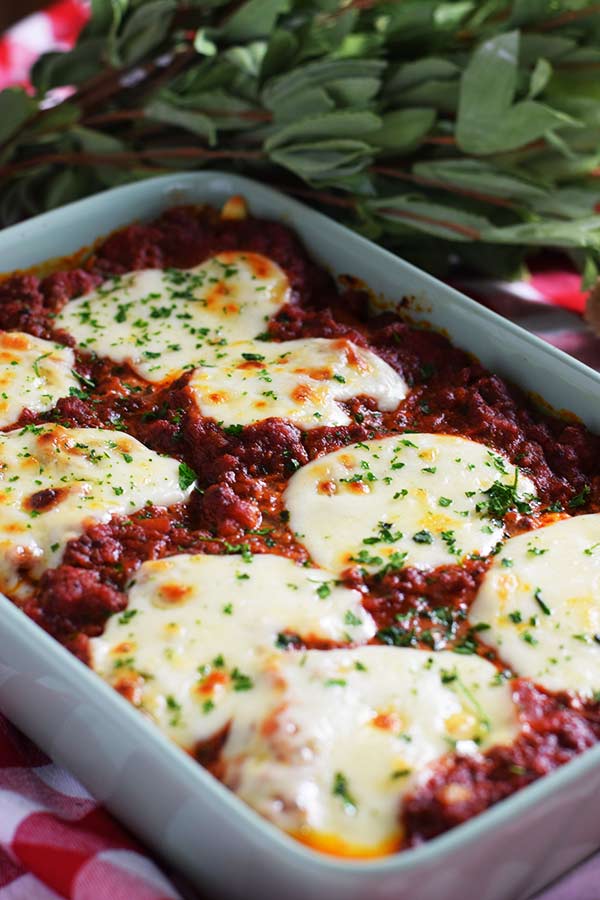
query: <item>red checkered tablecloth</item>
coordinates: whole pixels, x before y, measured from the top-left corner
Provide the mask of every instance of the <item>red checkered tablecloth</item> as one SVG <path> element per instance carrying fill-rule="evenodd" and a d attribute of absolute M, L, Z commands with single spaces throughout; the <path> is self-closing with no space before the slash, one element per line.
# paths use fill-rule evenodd
<path fill-rule="evenodd" d="M 102 808 L 68 772 L 55 765 L 36 747 L 0 715 L 0 900 L 175 900 L 200 900 L 199 894 L 171 873 L 168 877 L 152 859 L 151 855 Z M 471 279 L 455 281 L 455 285 L 493 309 L 592 366 L 600 369 L 600 340 L 593 335 L 581 318 L 586 296 L 580 292 L 578 275 L 546 256 L 535 265 L 529 281 L 502 283 Z M 82 0 L 61 0 L 46 11 L 28 17 L 0 39 L 0 90 L 10 84 L 26 84 L 29 68 L 42 51 L 71 47 L 88 16 L 88 4 Z M 538 900 L 598 900 L 600 896 L 600 856 L 589 861 L 544 893 Z"/>

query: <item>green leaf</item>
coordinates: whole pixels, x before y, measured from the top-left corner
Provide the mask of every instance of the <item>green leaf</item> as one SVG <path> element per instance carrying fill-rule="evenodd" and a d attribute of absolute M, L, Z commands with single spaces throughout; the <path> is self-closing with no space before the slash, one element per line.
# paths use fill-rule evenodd
<path fill-rule="evenodd" d="M 327 87 L 327 91 L 333 98 L 338 106 L 353 107 L 364 107 L 374 100 L 379 91 L 381 82 L 379 78 L 367 77 L 362 76 L 344 79 L 333 79 L 328 82 Z"/>
<path fill-rule="evenodd" d="M 327 187 L 336 188 L 350 194 L 356 194 L 365 197 L 374 197 L 378 194 L 375 189 L 373 176 L 368 171 L 364 169 L 357 170 L 354 174 L 339 175 L 341 176 L 332 175 L 327 178 Z"/>
<path fill-rule="evenodd" d="M 511 149 L 538 137 L 551 127 L 564 123 L 559 114 L 537 104 L 525 101 L 512 106 L 517 86 L 517 60 L 519 45 L 519 36 L 517 32 L 511 32 L 486 42 L 476 50 L 462 78 L 457 136 L 458 141 L 462 148 L 470 152 L 491 152 Z"/>
<path fill-rule="evenodd" d="M 352 59 L 344 60 L 326 59 L 296 67 L 290 72 L 268 81 L 263 89 L 263 101 L 270 109 L 273 104 L 283 103 L 287 97 L 302 89 L 317 87 L 326 90 L 330 82 L 344 81 L 348 79 L 380 78 L 386 64 L 378 60 L 363 59 L 359 60 Z"/>
<path fill-rule="evenodd" d="M 415 151 L 422 140 L 431 131 L 436 119 L 436 111 L 428 108 L 416 108 L 412 109 L 396 110 L 382 116 L 382 127 L 369 135 L 369 141 L 385 151 L 391 151 L 401 153 L 407 153 Z"/>
<path fill-rule="evenodd" d="M 450 60 L 436 57 L 427 57 L 416 61 L 404 63 L 395 69 L 387 80 L 386 85 L 386 93 L 390 94 L 400 92 L 427 82 L 434 81 L 440 82 L 457 78 L 460 73 L 460 67 Z"/>
<path fill-rule="evenodd" d="M 37 103 L 20 88 L 10 88 L 0 92 L 0 145 L 12 137 L 37 110 Z"/>
<path fill-rule="evenodd" d="M 443 2 L 438 4 L 433 14 L 434 25 L 443 29 L 453 29 L 457 28 L 462 24 L 469 13 L 476 9 L 476 3 L 471 0 L 458 0 L 458 2 Z"/>
<path fill-rule="evenodd" d="M 216 142 L 216 129 L 211 119 L 203 113 L 179 108 L 164 100 L 154 99 L 147 104 L 144 111 L 147 118 L 151 120 L 177 126 L 206 139 L 212 147 Z"/>
<path fill-rule="evenodd" d="M 404 229 L 408 229 L 458 242 L 480 240 L 483 232 L 491 226 L 486 218 L 451 207 L 431 202 L 424 197 L 412 195 L 399 195 L 366 202 L 365 207 L 379 217 L 398 224 Z"/>
<path fill-rule="evenodd" d="M 362 47 L 365 43 L 362 35 L 358 35 L 353 30 L 357 27 L 358 17 L 358 11 L 349 7 L 344 12 L 339 5 L 331 10 L 336 16 L 314 16 L 303 34 L 302 47 L 302 58 L 312 58 L 328 56 L 333 57 L 343 55 L 356 56 L 356 43 L 352 40 L 355 36 Z M 358 53 L 359 56 L 369 55 L 368 51 L 364 53 Z M 375 35 L 371 35 L 366 40 L 371 41 Z"/>
<path fill-rule="evenodd" d="M 323 139 L 350 138 L 376 131 L 380 126 L 382 120 L 371 112 L 337 111 L 318 116 L 308 117 L 296 122 L 291 123 L 277 130 L 265 143 L 265 149 L 269 152 L 298 139 L 305 141 L 313 139 Z"/>
<path fill-rule="evenodd" d="M 552 8 L 548 0 L 513 0 L 512 11 L 510 21 L 511 27 L 519 27 L 537 21 L 543 21 L 551 14 Z"/>
<path fill-rule="evenodd" d="M 286 30 L 278 29 L 271 34 L 265 55 L 262 62 L 260 73 L 260 81 L 263 82 L 267 79 L 274 76 L 283 70 L 289 67 L 295 56 L 298 48 L 298 42 L 294 34 Z"/>
<path fill-rule="evenodd" d="M 552 82 L 552 93 L 553 97 L 560 96 L 564 96 L 570 100 L 585 99 L 589 98 L 594 100 L 597 104 L 600 100 L 600 79 L 598 79 L 596 70 L 593 67 L 590 71 L 583 70 L 579 71 L 562 70 L 555 72 Z"/>
<path fill-rule="evenodd" d="M 46 209 L 52 209 L 64 205 L 77 199 L 85 193 L 86 183 L 85 173 L 80 170 L 68 168 L 64 168 L 48 181 L 46 189 Z"/>
<path fill-rule="evenodd" d="M 583 261 L 582 282 L 582 290 L 590 290 L 595 284 L 599 276 L 599 266 L 600 260 L 594 259 L 591 254 L 586 254 Z"/>
<path fill-rule="evenodd" d="M 93 36 L 95 37 L 106 36 L 118 28 L 125 13 L 130 4 L 128 0 L 91 0 L 91 12 L 90 19 L 86 25 L 83 33 L 84 37 Z"/>
<path fill-rule="evenodd" d="M 430 162 L 416 163 L 413 167 L 414 174 L 465 190 L 521 202 L 532 202 L 547 195 L 547 187 L 523 176 L 504 171 L 487 162 L 473 159 L 453 159 Z"/>
<path fill-rule="evenodd" d="M 405 44 L 413 42 L 425 41 L 430 38 L 434 27 L 434 16 L 438 4 L 437 0 L 418 0 L 418 2 L 402 3 L 389 3 L 385 5 L 386 13 L 388 20 L 386 28 L 390 40 Z"/>
<path fill-rule="evenodd" d="M 538 58 L 531 76 L 530 85 L 528 93 L 528 97 L 532 99 L 542 92 L 546 87 L 552 76 L 553 72 L 551 64 L 545 58 Z"/>
<path fill-rule="evenodd" d="M 332 54 L 337 58 L 348 58 L 373 57 L 381 54 L 383 47 L 383 38 L 379 35 L 369 31 L 360 33 L 349 34 L 344 37 L 337 46 L 332 49 Z M 349 16 L 351 11 L 349 10 L 346 15 Z"/>
<path fill-rule="evenodd" d="M 178 475 L 179 485 L 181 490 L 185 490 L 197 481 L 196 473 L 185 462 L 181 462 L 179 466 Z"/>
<path fill-rule="evenodd" d="M 96 130 L 80 126 L 72 128 L 71 134 L 75 137 L 81 148 L 84 151 L 96 154 L 108 154 L 123 151 L 126 146 L 124 142 L 113 136 Z"/>
<path fill-rule="evenodd" d="M 465 23 L 463 27 L 469 31 L 474 33 L 491 20 L 497 21 L 505 16 L 506 0 L 483 0 L 483 2 L 479 2 L 475 4 L 475 10 Z"/>
<path fill-rule="evenodd" d="M 407 88 L 401 92 L 392 94 L 389 101 L 394 104 L 409 107 L 418 107 L 429 106 L 440 112 L 454 117 L 458 107 L 459 93 L 459 80 L 442 81 L 433 79 Z"/>
<path fill-rule="evenodd" d="M 99 37 L 89 39 L 81 42 L 70 51 L 65 53 L 54 52 L 43 54 L 35 63 L 31 72 L 31 81 L 38 92 L 42 95 L 52 88 L 68 85 L 78 85 L 97 74 L 98 70 L 101 66 L 101 57 L 105 45 L 103 39 Z"/>
<path fill-rule="evenodd" d="M 35 134 L 46 135 L 53 132 L 62 130 L 77 123 L 80 115 L 80 110 L 78 106 L 68 101 L 63 102 L 44 111 L 37 121 L 29 127 L 29 134 Z"/>
<path fill-rule="evenodd" d="M 489 39 L 477 48 L 462 76 L 456 133 L 457 144 L 464 152 L 478 155 L 510 151 L 537 139 L 553 128 L 577 124 L 573 119 L 556 110 L 531 100 L 526 100 L 513 104 L 517 86 L 519 42 L 519 33 L 515 31 Z"/>
<path fill-rule="evenodd" d="M 168 35 L 173 15 L 177 6 L 177 0 L 150 0 L 130 14 L 116 40 L 116 53 L 121 63 L 125 65 L 132 65 L 141 60 L 144 56 L 157 48 Z"/>
<path fill-rule="evenodd" d="M 273 161 L 308 181 L 323 181 L 328 178 L 335 179 L 355 174 L 372 161 L 372 148 L 363 142 L 347 139 L 336 139 L 295 145 L 275 150 L 269 154 Z"/>
<path fill-rule="evenodd" d="M 271 107 L 276 123 L 294 122 L 305 117 L 320 115 L 333 111 L 335 107 L 334 101 L 329 96 L 324 89 L 317 87 L 305 87 L 287 96 L 284 101 L 272 103 Z"/>
<path fill-rule="evenodd" d="M 235 81 L 238 74 L 232 63 L 220 56 L 213 59 L 202 59 L 179 75 L 168 85 L 167 90 L 171 93 L 178 96 L 180 101 L 189 94 L 211 92 L 216 89 L 229 89 Z"/>
<path fill-rule="evenodd" d="M 531 202 L 532 208 L 542 216 L 555 216 L 561 219 L 578 219 L 592 216 L 600 204 L 600 185 L 591 185 L 587 187 L 570 187 L 548 190 L 542 197 Z"/>
<path fill-rule="evenodd" d="M 574 221 L 539 221 L 498 228 L 490 226 L 482 235 L 484 240 L 500 243 L 519 243 L 532 246 L 588 247 L 600 250 L 600 215 L 596 215 Z"/>
<path fill-rule="evenodd" d="M 521 66 L 527 67 L 534 66 L 539 58 L 543 58 L 552 62 L 561 60 L 578 46 L 576 42 L 570 38 L 549 33 L 543 34 L 535 33 L 521 33 L 519 59 Z"/>
<path fill-rule="evenodd" d="M 181 95 L 175 95 L 170 92 L 163 92 L 162 97 L 170 105 L 175 107 L 179 110 L 188 110 L 197 114 L 202 114 L 212 121 L 212 125 L 220 131 L 228 130 L 256 128 L 257 122 L 249 115 L 253 112 L 261 113 L 260 108 L 233 95 L 224 90 L 218 88 L 211 91 Z"/>
<path fill-rule="evenodd" d="M 227 40 L 233 42 L 243 42 L 270 35 L 274 28 L 278 18 L 281 14 L 289 11 L 291 5 L 290 0 L 246 0 L 228 19 L 221 29 L 222 36 Z"/>
<path fill-rule="evenodd" d="M 210 57 L 215 56 L 217 52 L 217 45 L 207 37 L 207 29 L 203 28 L 196 32 L 193 43 L 194 48 L 199 55 Z"/>
<path fill-rule="evenodd" d="M 266 51 L 266 45 L 263 40 L 252 42 L 245 46 L 238 46 L 229 48 L 224 55 L 224 59 L 232 63 L 234 67 L 244 74 L 253 79 L 258 79 Z"/>
<path fill-rule="evenodd" d="M 577 266 L 591 273 L 600 258 L 596 209 L 600 198 L 600 79 L 600 19 L 589 0 L 386 0 L 361 3 L 334 0 L 91 0 L 92 17 L 72 52 L 47 54 L 34 67 L 37 100 L 0 94 L 1 162 L 23 164 L 23 169 L 6 168 L 0 182 L 0 225 L 105 187 L 160 173 L 202 168 L 206 160 L 144 155 L 127 167 L 98 161 L 97 157 L 175 145 L 192 148 L 209 142 L 223 151 L 223 167 L 278 181 L 284 168 L 318 189 L 328 212 L 430 269 L 447 270 L 449 256 L 480 271 L 515 275 L 531 246 L 566 247 Z M 48 90 L 63 85 L 84 86 L 80 98 L 35 115 Z M 396 194 L 400 182 L 379 172 L 393 154 L 397 171 L 415 180 L 417 193 Z M 74 170 L 63 170 L 51 160 L 82 149 L 88 158 Z M 196 57 L 178 70 L 178 61 L 195 45 Z M 146 110 L 146 122 L 123 115 L 139 107 Z M 247 162 L 236 155 L 248 149 L 259 151 Z M 120 83 L 110 68 L 126 69 Z M 99 116 L 93 129 L 84 124 L 91 116 Z M 18 107 L 3 114 L 6 102 Z"/>
<path fill-rule="evenodd" d="M 4 226 L 11 225 L 19 221 L 36 210 L 35 201 L 40 196 L 37 183 L 38 179 L 35 173 L 28 173 L 17 178 L 0 192 L 0 220 Z M 46 174 L 47 170 L 42 170 L 42 174 Z"/>

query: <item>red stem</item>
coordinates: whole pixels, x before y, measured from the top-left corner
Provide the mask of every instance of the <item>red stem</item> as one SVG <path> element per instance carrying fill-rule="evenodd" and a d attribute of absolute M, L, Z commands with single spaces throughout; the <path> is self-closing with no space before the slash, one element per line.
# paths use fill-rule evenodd
<path fill-rule="evenodd" d="M 428 224 L 441 226 L 474 240 L 480 240 L 481 237 L 480 232 L 473 228 L 444 220 L 437 220 L 433 218 L 406 211 L 402 211 L 392 208 L 380 207 L 377 212 L 387 214 L 393 217 L 402 218 L 415 221 L 419 221 Z"/>
<path fill-rule="evenodd" d="M 147 158 L 159 157 L 177 159 L 252 159 L 259 160 L 265 158 L 261 151 L 230 151 L 208 150 L 202 148 L 184 147 L 169 148 L 153 148 L 137 151 L 126 151 L 107 154 L 98 154 L 81 152 L 63 153 L 52 153 L 5 166 L 0 168 L 0 177 L 6 177 L 14 172 L 45 165 L 57 163 L 73 165 L 119 165 L 126 164 Z"/>
<path fill-rule="evenodd" d="M 536 29 L 541 31 L 548 30 L 567 24 L 600 12 L 600 4 L 593 4 L 595 5 L 578 10 L 567 11 L 544 22 L 540 22 L 536 24 Z"/>
<path fill-rule="evenodd" d="M 397 178 L 426 186 L 436 188 L 463 196 L 467 196 L 490 204 L 513 209 L 514 205 L 511 201 L 483 193 L 452 185 L 433 179 L 426 178 L 399 170 L 381 166 L 376 166 L 371 169 L 379 174 Z"/>

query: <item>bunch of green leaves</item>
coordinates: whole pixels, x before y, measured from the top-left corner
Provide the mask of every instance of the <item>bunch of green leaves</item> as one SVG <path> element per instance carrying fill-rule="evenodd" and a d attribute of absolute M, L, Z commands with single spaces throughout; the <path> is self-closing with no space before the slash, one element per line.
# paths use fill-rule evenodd
<path fill-rule="evenodd" d="M 243 172 L 307 199 L 362 233 L 439 273 L 450 260 L 502 275 L 517 273 L 531 248 L 552 247 L 568 252 L 589 282 L 595 276 L 600 255 L 600 61 L 600 6 L 585 0 L 249 0 L 92 0 L 92 18 L 72 51 L 45 54 L 32 69 L 33 95 L 13 88 L 0 93 L 0 223 L 5 224 L 116 184 L 178 170 L 216 167 Z"/>

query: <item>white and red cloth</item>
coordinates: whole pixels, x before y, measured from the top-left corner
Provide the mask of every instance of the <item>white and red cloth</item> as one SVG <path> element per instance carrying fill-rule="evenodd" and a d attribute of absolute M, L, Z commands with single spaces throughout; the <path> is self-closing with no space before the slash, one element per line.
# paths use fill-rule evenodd
<path fill-rule="evenodd" d="M 138 900 L 183 900 L 183 896 L 131 835 L 108 814 L 69 773 L 55 765 L 39 749 L 0 715 L 0 900 Z M 191 900 L 199 900 L 198 895 L 186 892 L 185 896 Z"/>
<path fill-rule="evenodd" d="M 0 900 L 202 900 L 212 900 L 208 894 L 202 896 L 171 873 L 167 876 L 144 848 L 98 804 L 68 772 L 54 764 L 0 714 Z M 592 366 L 600 370 L 600 343 L 580 318 L 585 302 L 576 273 L 565 269 L 564 263 L 542 258 L 529 280 L 510 284 L 478 280 L 455 281 L 455 285 L 493 309 Z M 0 89 L 13 84 L 26 85 L 30 66 L 42 51 L 70 48 L 90 13 L 85 0 L 60 0 L 46 11 L 29 16 L 0 38 Z M 538 900 L 600 900 L 600 858 L 598 854 L 540 896 Z"/>
<path fill-rule="evenodd" d="M 51 6 L 46 11 L 31 15 L 10 29 L 0 40 L 0 90 L 11 85 L 27 85 L 30 68 L 40 54 L 50 50 L 64 50 L 72 46 L 80 30 L 89 17 L 88 4 L 79 0 L 61 0 Z"/>

